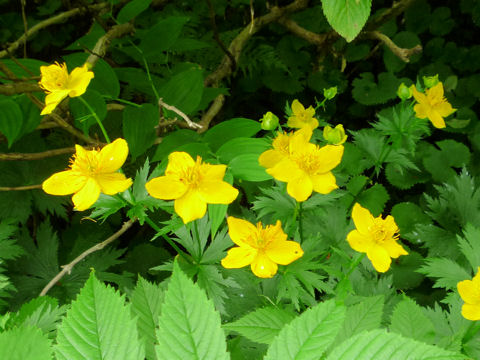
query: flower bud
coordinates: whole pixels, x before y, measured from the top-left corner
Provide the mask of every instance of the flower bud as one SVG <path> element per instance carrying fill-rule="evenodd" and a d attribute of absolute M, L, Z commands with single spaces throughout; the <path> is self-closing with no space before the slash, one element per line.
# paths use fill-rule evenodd
<path fill-rule="evenodd" d="M 333 128 L 329 126 L 328 125 L 324 127 L 323 131 L 323 135 L 324 139 L 329 143 L 327 144 L 335 145 L 339 145 L 343 144 L 346 140 L 348 136 L 345 133 L 345 131 L 342 124 L 339 124 Z"/>
<path fill-rule="evenodd" d="M 424 84 L 426 88 L 430 88 L 438 84 L 439 83 L 438 74 L 434 75 L 436 76 L 423 76 L 423 78 Z"/>
<path fill-rule="evenodd" d="M 334 98 L 336 96 L 337 92 L 337 86 L 329 88 L 328 89 L 324 89 L 323 93 L 325 98 L 328 100 L 330 100 Z"/>
<path fill-rule="evenodd" d="M 278 127 L 279 121 L 279 120 L 277 116 L 271 112 L 267 112 L 260 121 L 261 121 L 261 128 L 264 130 L 273 130 Z"/>
<path fill-rule="evenodd" d="M 407 87 L 404 83 L 401 83 L 397 91 L 397 96 L 403 101 L 404 101 L 411 98 L 413 94 L 411 87 Z"/>

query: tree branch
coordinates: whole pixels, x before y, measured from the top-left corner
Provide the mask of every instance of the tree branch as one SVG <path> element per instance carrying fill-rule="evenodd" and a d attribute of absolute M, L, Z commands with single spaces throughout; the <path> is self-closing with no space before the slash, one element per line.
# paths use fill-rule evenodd
<path fill-rule="evenodd" d="M 130 220 L 125 222 L 119 230 L 101 243 L 98 243 L 85 251 L 77 257 L 71 262 L 69 264 L 62 266 L 63 269 L 46 285 L 40 293 L 39 296 L 44 296 L 61 278 L 67 274 L 70 274 L 74 266 L 79 262 L 92 253 L 102 249 L 117 239 L 129 229 L 133 225 L 136 220 Z"/>
<path fill-rule="evenodd" d="M 65 148 L 50 150 L 42 152 L 34 153 L 0 153 L 0 161 L 8 161 L 29 160 L 38 160 L 50 157 L 66 154 L 71 154 L 75 152 L 75 147 L 68 147 L 70 148 Z"/>
<path fill-rule="evenodd" d="M 418 54 L 422 52 L 422 45 L 416 45 L 415 47 L 408 49 L 398 47 L 389 37 L 382 33 L 378 31 L 365 32 L 365 36 L 374 39 L 379 40 L 390 49 L 393 53 L 395 55 L 403 61 L 407 63 L 409 62 L 412 55 Z"/>
<path fill-rule="evenodd" d="M 174 112 L 183 118 L 187 123 L 190 128 L 197 129 L 201 129 L 202 127 L 201 125 L 196 123 L 192 122 L 186 114 L 174 106 L 166 104 L 161 97 L 160 99 L 159 97 L 158 104 L 158 105 Z"/>
<path fill-rule="evenodd" d="M 0 187 L 0 191 L 20 191 L 37 189 L 41 189 L 42 187 L 41 183 L 36 185 L 32 185 L 15 187 Z"/>

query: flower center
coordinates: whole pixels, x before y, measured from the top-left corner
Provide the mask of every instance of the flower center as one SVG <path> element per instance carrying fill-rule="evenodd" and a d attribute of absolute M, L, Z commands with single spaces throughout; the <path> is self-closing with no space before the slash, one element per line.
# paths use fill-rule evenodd
<path fill-rule="evenodd" d="M 46 89 L 50 91 L 57 90 L 61 90 L 66 88 L 68 80 L 68 72 L 65 65 L 58 65 L 60 66 L 55 66 L 49 69 L 47 73 L 43 75 L 41 82 L 42 86 Z"/>
<path fill-rule="evenodd" d="M 202 175 L 200 170 L 201 166 L 201 158 L 199 157 L 198 156 L 196 162 L 194 166 L 184 170 L 181 174 L 179 180 L 188 186 L 192 188 L 197 188 L 202 179 Z"/>
<path fill-rule="evenodd" d="M 375 218 L 374 221 L 374 225 L 370 226 L 368 230 L 372 237 L 374 242 L 378 244 L 381 244 L 388 240 L 393 238 L 394 240 L 398 239 L 398 234 L 392 233 L 391 229 L 388 229 L 385 225 L 385 220 L 384 220 L 380 218 Z"/>
<path fill-rule="evenodd" d="M 294 161 L 295 161 L 299 168 L 309 174 L 312 174 L 316 172 L 320 165 L 320 160 L 316 153 L 314 152 L 300 152 L 302 153 L 294 154 L 292 157 Z"/>
<path fill-rule="evenodd" d="M 91 177 L 97 174 L 99 170 L 98 154 L 98 150 L 87 151 L 81 155 L 75 154 L 70 161 L 71 165 L 70 166 L 72 170 L 81 172 L 84 176 Z"/>

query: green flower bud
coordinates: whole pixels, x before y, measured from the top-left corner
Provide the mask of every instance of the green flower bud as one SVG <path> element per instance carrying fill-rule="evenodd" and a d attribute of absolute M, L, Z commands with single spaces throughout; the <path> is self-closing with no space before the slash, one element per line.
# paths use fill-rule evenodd
<path fill-rule="evenodd" d="M 324 139 L 329 143 L 327 144 L 335 145 L 339 145 L 343 144 L 346 140 L 348 136 L 345 133 L 345 131 L 342 124 L 339 124 L 333 128 L 329 126 L 328 125 L 324 127 L 323 131 L 323 135 Z"/>
<path fill-rule="evenodd" d="M 403 101 L 404 101 L 411 98 L 413 94 L 413 93 L 412 89 L 408 87 L 403 83 L 401 83 L 397 91 L 397 96 Z"/>
<path fill-rule="evenodd" d="M 279 121 L 278 117 L 271 112 L 267 112 L 260 121 L 261 121 L 261 128 L 264 130 L 273 130 L 278 127 Z"/>
<path fill-rule="evenodd" d="M 324 89 L 323 93 L 325 98 L 328 100 L 330 100 L 334 98 L 336 96 L 337 92 L 337 86 L 329 88 L 328 89 Z"/>
<path fill-rule="evenodd" d="M 438 84 L 439 83 L 438 74 L 434 75 L 436 76 L 423 76 L 423 78 L 424 84 L 426 88 L 430 88 Z"/>

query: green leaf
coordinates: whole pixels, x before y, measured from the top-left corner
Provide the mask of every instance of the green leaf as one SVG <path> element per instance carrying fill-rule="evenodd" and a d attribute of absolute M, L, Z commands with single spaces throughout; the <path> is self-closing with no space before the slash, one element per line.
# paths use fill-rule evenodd
<path fill-rule="evenodd" d="M 419 253 L 409 250 L 408 256 L 401 256 L 394 262 L 392 267 L 393 283 L 396 289 L 411 289 L 415 288 L 420 285 L 424 278 L 424 276 L 416 271 L 424 264 L 424 259 Z"/>
<path fill-rule="evenodd" d="M 387 333 L 383 330 L 376 330 L 363 332 L 347 340 L 334 349 L 329 355 L 326 360 L 372 360 L 372 353 L 376 359 L 401 360 L 409 359 L 422 360 L 464 360 L 465 356 L 414 340 L 405 338 L 400 335 L 392 333 Z"/>
<path fill-rule="evenodd" d="M 270 146 L 270 142 L 263 138 L 253 138 L 239 137 L 230 140 L 222 145 L 217 151 L 216 153 L 222 163 L 227 163 L 240 154 L 254 154 L 258 157 L 263 152 L 267 150 Z"/>
<path fill-rule="evenodd" d="M 384 295 L 378 295 L 366 298 L 360 302 L 347 308 L 345 317 L 345 321 L 333 344 L 338 344 L 364 331 L 371 330 L 378 328 L 380 325 L 383 312 L 384 302 Z"/>
<path fill-rule="evenodd" d="M 382 213 L 386 203 L 390 197 L 383 185 L 378 183 L 365 190 L 358 196 L 357 200 L 362 206 L 366 207 L 371 211 L 374 216 L 378 216 Z"/>
<path fill-rule="evenodd" d="M 57 342 L 55 348 L 57 359 L 73 360 L 78 359 L 125 360 L 130 359 L 135 360 L 144 359 L 144 349 L 138 338 L 137 326 L 130 312 L 130 306 L 125 304 L 125 297 L 121 295 L 110 286 L 106 286 L 97 279 L 92 271 L 90 276 L 77 298 L 72 304 L 58 329 Z"/>
<path fill-rule="evenodd" d="M 456 290 L 458 282 L 471 278 L 471 274 L 458 264 L 450 259 L 444 258 L 427 258 L 425 264 L 417 271 L 429 277 L 437 279 L 433 287 L 438 288 L 445 288 L 449 290 Z"/>
<path fill-rule="evenodd" d="M 386 103 L 387 101 L 395 98 L 397 89 L 401 82 L 401 80 L 397 78 L 391 73 L 380 73 L 378 76 L 378 85 L 375 81 L 374 76 L 371 72 L 360 74 L 360 78 L 354 78 L 352 94 L 355 100 L 364 105 L 374 105 Z"/>
<path fill-rule="evenodd" d="M 396 305 L 391 318 L 390 331 L 394 332 L 413 339 L 427 343 L 433 344 L 435 339 L 435 328 L 431 321 L 423 312 L 422 308 L 411 299 L 406 297 L 401 302 Z"/>
<path fill-rule="evenodd" d="M 187 115 L 195 112 L 200 104 L 202 97 L 204 88 L 202 70 L 199 68 L 192 68 L 175 75 L 168 80 L 166 84 L 159 89 L 159 95 L 166 104 L 176 107 Z M 172 116 L 179 118 L 179 115 L 172 113 Z"/>
<path fill-rule="evenodd" d="M 272 178 L 258 162 L 258 154 L 242 154 L 237 156 L 230 161 L 228 165 L 232 173 L 235 178 L 244 180 L 249 181 L 263 181 L 268 180 Z"/>
<path fill-rule="evenodd" d="M 176 150 L 180 146 L 188 143 L 192 143 L 197 142 L 200 136 L 197 132 L 187 129 L 181 129 L 172 132 L 163 138 L 161 143 L 157 147 L 155 153 L 153 157 L 152 162 L 154 162 L 162 160 L 166 157 L 172 152 Z"/>
<path fill-rule="evenodd" d="M 220 123 L 211 128 L 205 133 L 203 138 L 205 142 L 209 144 L 210 148 L 215 152 L 224 144 L 229 140 L 240 137 L 251 137 L 256 134 L 261 130 L 261 126 L 260 122 L 244 118 L 234 118 Z"/>
<path fill-rule="evenodd" d="M 398 47 L 405 49 L 409 49 L 413 48 L 418 45 L 421 45 L 421 42 L 419 38 L 415 33 L 404 31 L 395 34 L 392 40 Z M 383 59 L 386 67 L 388 71 L 393 72 L 397 72 L 403 70 L 408 64 L 402 60 L 396 55 L 386 46 L 384 46 Z M 415 54 L 409 57 L 409 64 L 417 62 L 421 56 L 420 54 Z"/>
<path fill-rule="evenodd" d="M 152 146 L 156 137 L 155 127 L 158 123 L 159 119 L 159 115 L 158 108 L 151 104 L 143 104 L 139 107 L 127 106 L 123 112 L 123 133 L 128 143 L 130 153 L 132 156 L 133 160 L 140 155 L 142 155 L 146 150 Z"/>
<path fill-rule="evenodd" d="M 464 237 L 457 235 L 457 240 L 461 251 L 467 259 L 475 273 L 480 265 L 480 229 L 471 225 L 472 224 L 467 224 L 463 232 Z"/>
<path fill-rule="evenodd" d="M 23 114 L 23 122 L 21 131 L 19 136 L 22 136 L 31 132 L 35 130 L 40 123 L 42 118 L 39 111 L 38 107 L 29 99 L 27 95 L 23 94 L 16 99 L 20 107 Z"/>
<path fill-rule="evenodd" d="M 369 17 L 371 8 L 371 0 L 322 0 L 323 10 L 326 17 L 329 23 L 334 29 L 337 32 L 349 42 L 351 42 L 361 31 Z"/>
<path fill-rule="evenodd" d="M 254 342 L 266 344 L 271 344 L 273 340 L 284 326 L 293 320 L 295 317 L 292 312 L 276 307 L 267 307 L 258 309 L 233 322 L 223 325 L 224 329 L 231 331 L 234 331 Z"/>
<path fill-rule="evenodd" d="M 14 101 L 10 99 L 2 99 L 0 102 L 0 132 L 7 138 L 8 142 L 9 149 L 13 143 L 18 137 L 20 133 L 23 126 L 23 114 L 21 110 L 19 105 Z"/>
<path fill-rule="evenodd" d="M 302 359 L 319 359 L 336 336 L 341 327 L 345 317 L 345 307 L 340 305 L 336 305 L 334 300 L 329 300 L 308 309 L 298 317 L 285 326 L 274 340 L 268 350 L 265 360 Z"/>
<path fill-rule="evenodd" d="M 158 359 L 178 360 L 201 359 L 230 359 L 226 349 L 225 336 L 221 327 L 220 315 L 214 309 L 213 303 L 208 299 L 204 292 L 183 273 L 175 261 L 174 270 L 168 288 L 165 294 L 165 301 L 162 307 L 157 336 L 158 343 L 156 350 Z"/>
<path fill-rule="evenodd" d="M 129 21 L 141 13 L 148 8 L 152 0 L 132 0 L 127 3 L 119 12 L 117 16 L 117 20 L 120 25 Z"/>
<path fill-rule="evenodd" d="M 42 330 L 32 327 L 20 327 L 0 333 L 0 359 L 17 360 L 52 360 L 52 355 L 51 341 L 40 331 Z"/>
<path fill-rule="evenodd" d="M 470 162 L 470 152 L 467 146 L 463 144 L 450 139 L 435 142 L 439 150 L 432 146 L 423 158 L 423 163 L 427 171 L 431 173 L 434 180 L 438 182 L 444 182 L 455 176 L 458 173 L 452 168 L 460 168 L 466 165 Z"/>
<path fill-rule="evenodd" d="M 182 17 L 172 16 L 159 21 L 146 32 L 141 38 L 140 48 L 145 56 L 148 57 L 153 56 L 169 49 L 173 45 L 174 45 L 180 34 L 184 26 L 189 19 L 188 17 Z"/>
<path fill-rule="evenodd" d="M 140 276 L 139 277 L 135 288 L 129 297 L 132 307 L 131 305 L 132 314 L 137 317 L 137 326 L 140 337 L 144 339 L 147 359 L 156 359 L 154 344 L 156 342 L 155 329 L 158 324 L 158 320 L 160 313 L 161 307 L 164 297 L 164 292 L 159 286 L 151 283 Z"/>
<path fill-rule="evenodd" d="M 394 218 L 396 223 L 400 230 L 400 234 L 404 237 L 405 235 L 414 231 L 417 224 L 429 224 L 431 221 L 424 211 L 419 206 L 414 203 L 408 202 L 404 202 L 400 203 L 397 203 L 392 209 L 391 213 Z"/>

